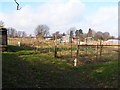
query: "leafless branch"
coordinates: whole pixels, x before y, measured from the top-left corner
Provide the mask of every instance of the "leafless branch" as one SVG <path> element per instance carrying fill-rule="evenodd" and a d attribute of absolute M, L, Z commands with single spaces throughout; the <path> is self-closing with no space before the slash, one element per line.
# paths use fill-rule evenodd
<path fill-rule="evenodd" d="M 19 3 L 15 0 L 14 0 L 17 5 L 17 10 L 20 10 L 22 8 L 19 8 Z"/>

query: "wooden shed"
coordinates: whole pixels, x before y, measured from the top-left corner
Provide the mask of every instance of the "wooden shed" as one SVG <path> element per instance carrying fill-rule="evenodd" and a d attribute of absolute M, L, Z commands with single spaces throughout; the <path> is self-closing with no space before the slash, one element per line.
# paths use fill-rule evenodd
<path fill-rule="evenodd" d="M 1 52 L 6 51 L 7 51 L 7 29 L 3 27 L 0 27 L 0 51 L 3 51 Z"/>

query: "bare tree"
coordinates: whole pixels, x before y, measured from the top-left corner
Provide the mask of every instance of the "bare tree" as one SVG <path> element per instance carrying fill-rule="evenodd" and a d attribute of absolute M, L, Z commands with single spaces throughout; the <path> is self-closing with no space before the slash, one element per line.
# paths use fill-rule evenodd
<path fill-rule="evenodd" d="M 39 24 L 35 30 L 35 34 L 37 38 L 42 38 L 48 35 L 49 33 L 49 27 L 47 25 L 43 24 L 40 25 Z"/>
<path fill-rule="evenodd" d="M 70 40 L 69 38 L 70 43 L 72 43 L 72 39 L 74 35 L 74 33 L 76 29 L 75 27 L 71 27 L 67 32 L 68 35 L 70 35 Z"/>
<path fill-rule="evenodd" d="M 3 27 L 4 26 L 4 22 L 2 21 L 0 21 L 0 27 Z"/>
<path fill-rule="evenodd" d="M 18 37 L 26 37 L 26 32 L 24 31 L 18 31 L 17 34 Z"/>
<path fill-rule="evenodd" d="M 25 31 L 22 32 L 22 37 L 26 37 L 27 35 Z"/>
<path fill-rule="evenodd" d="M 108 40 L 110 36 L 109 32 L 104 32 L 103 35 L 104 40 Z"/>
<path fill-rule="evenodd" d="M 18 31 L 17 34 L 18 37 L 22 37 L 22 31 Z"/>
<path fill-rule="evenodd" d="M 9 29 L 8 27 L 8 37 L 12 37 L 12 38 L 16 36 L 16 32 L 17 32 L 14 28 L 10 27 Z"/>
<path fill-rule="evenodd" d="M 73 36 L 76 29 L 75 27 L 70 27 L 72 28 L 68 29 L 68 31 L 66 32 L 69 36 L 70 34 L 71 30 L 73 32 Z"/>
<path fill-rule="evenodd" d="M 15 32 L 14 37 L 18 37 L 18 31 L 15 30 Z"/>
<path fill-rule="evenodd" d="M 94 39 L 99 40 L 97 39 L 106 40 L 110 38 L 110 36 L 109 32 L 105 32 L 103 33 L 100 31 L 98 31 L 95 35 Z"/>

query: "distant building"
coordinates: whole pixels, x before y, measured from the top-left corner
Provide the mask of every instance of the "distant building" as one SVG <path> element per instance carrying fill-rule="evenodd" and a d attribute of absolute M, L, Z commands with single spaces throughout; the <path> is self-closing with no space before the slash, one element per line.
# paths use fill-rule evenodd
<path fill-rule="evenodd" d="M 53 38 L 53 36 L 47 36 L 43 38 L 46 40 L 52 40 Z"/>
<path fill-rule="evenodd" d="M 94 41 L 93 37 L 87 37 L 84 39 L 87 39 L 87 41 Z"/>
<path fill-rule="evenodd" d="M 70 42 L 70 35 L 65 35 L 67 36 L 62 36 L 62 42 Z"/>
<path fill-rule="evenodd" d="M 116 44 L 120 44 L 120 40 L 112 39 L 110 39 L 105 42 L 107 43 L 111 43 Z"/>

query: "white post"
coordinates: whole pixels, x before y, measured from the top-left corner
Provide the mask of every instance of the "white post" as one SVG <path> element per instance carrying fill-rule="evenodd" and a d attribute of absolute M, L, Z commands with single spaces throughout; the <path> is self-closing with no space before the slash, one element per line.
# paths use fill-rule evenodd
<path fill-rule="evenodd" d="M 18 46 L 20 46 L 20 42 L 18 42 Z"/>
<path fill-rule="evenodd" d="M 75 58 L 74 62 L 74 66 L 77 66 L 77 59 Z"/>

